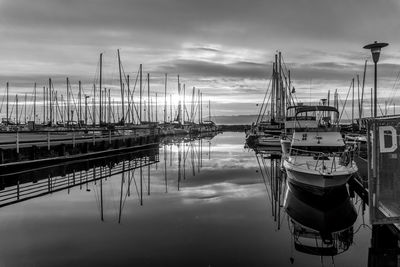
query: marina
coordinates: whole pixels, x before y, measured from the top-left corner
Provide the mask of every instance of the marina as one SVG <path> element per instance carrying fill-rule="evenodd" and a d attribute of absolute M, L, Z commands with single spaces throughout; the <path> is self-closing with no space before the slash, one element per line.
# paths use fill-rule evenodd
<path fill-rule="evenodd" d="M 78 161 L 22 172 L 18 183 L 5 183 L 0 195 L 2 236 L 14 236 L 6 246 L 2 243 L 2 263 L 6 265 L 11 262 L 17 265 L 31 263 L 42 266 L 79 264 L 88 265 L 123 265 L 127 263 L 172 266 L 188 264 L 198 266 L 206 264 L 235 265 L 239 262 L 244 265 L 266 265 L 289 266 L 295 265 L 322 266 L 333 263 L 337 266 L 367 266 L 383 255 L 393 255 L 384 261 L 393 262 L 397 245 L 378 241 L 383 235 L 397 241 L 396 235 L 384 226 L 376 227 L 368 223 L 369 210 L 366 202 L 350 187 L 340 187 L 327 196 L 319 197 L 289 183 L 285 173 L 281 171 L 281 157 L 263 152 L 256 152 L 243 146 L 243 133 L 224 133 L 216 136 L 194 139 L 184 137 L 161 140 L 159 148 L 95 159 L 88 161 Z M 21 242 L 28 244 L 41 236 L 47 240 L 20 252 L 17 261 L 12 251 Z M 70 253 L 63 255 L 62 264 L 57 252 L 62 249 L 54 245 L 58 243 L 69 244 Z M 264 251 L 277 247 L 279 253 L 270 254 Z M 198 244 L 204 244 L 203 249 L 198 249 Z M 225 256 L 233 250 L 238 253 Z M 16 217 L 24 218 L 15 223 Z M 229 147 L 230 157 L 225 155 Z M 18 185 L 21 194 L 18 200 Z"/>
<path fill-rule="evenodd" d="M 237 0 L 197 1 L 146 0 L 80 1 L 50 0 L 0 0 L 0 211 L 0 267 L 106 266 L 175 267 L 186 266 L 213 267 L 299 266 L 384 267 L 400 266 L 400 62 L 400 35 L 396 32 L 400 5 L 397 1 L 362 1 L 264 0 L 248 2 Z"/>

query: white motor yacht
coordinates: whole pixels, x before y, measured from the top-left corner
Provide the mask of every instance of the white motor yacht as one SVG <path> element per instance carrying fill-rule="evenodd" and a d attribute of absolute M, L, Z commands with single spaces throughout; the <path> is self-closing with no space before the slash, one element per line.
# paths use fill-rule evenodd
<path fill-rule="evenodd" d="M 324 189 L 332 188 L 346 184 L 350 177 L 356 173 L 358 169 L 353 159 L 351 151 L 346 150 L 345 143 L 337 125 L 332 125 L 330 121 L 330 114 L 338 112 L 336 108 L 325 106 L 299 106 L 296 110 L 295 119 L 294 123 L 302 117 L 307 117 L 307 126 L 299 124 L 299 126 L 294 128 L 291 143 L 291 147 L 289 153 L 284 159 L 283 165 L 291 182 L 305 186 L 309 186 Z"/>

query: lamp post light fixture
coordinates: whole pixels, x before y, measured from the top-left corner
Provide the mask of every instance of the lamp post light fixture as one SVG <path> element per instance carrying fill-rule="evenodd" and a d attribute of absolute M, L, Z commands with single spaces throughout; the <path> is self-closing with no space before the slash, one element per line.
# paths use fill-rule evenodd
<path fill-rule="evenodd" d="M 375 68 L 374 69 L 374 118 L 378 117 L 377 116 L 377 62 L 379 61 L 380 53 L 382 48 L 388 46 L 388 43 L 378 43 L 376 40 L 375 42 L 367 45 L 362 48 L 371 50 L 373 60 Z"/>

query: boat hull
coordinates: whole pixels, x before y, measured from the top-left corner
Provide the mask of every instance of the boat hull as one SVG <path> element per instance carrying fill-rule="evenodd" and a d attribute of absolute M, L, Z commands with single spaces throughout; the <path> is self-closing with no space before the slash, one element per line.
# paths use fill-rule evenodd
<path fill-rule="evenodd" d="M 320 189 L 328 189 L 338 187 L 346 184 L 349 179 L 357 172 L 357 168 L 355 166 L 345 171 L 335 172 L 329 174 L 327 173 L 323 173 L 317 170 L 307 170 L 300 168 L 295 165 L 290 163 L 286 159 L 283 164 L 287 174 L 288 179 L 293 183 L 300 185 L 304 185 L 308 187 Z"/>

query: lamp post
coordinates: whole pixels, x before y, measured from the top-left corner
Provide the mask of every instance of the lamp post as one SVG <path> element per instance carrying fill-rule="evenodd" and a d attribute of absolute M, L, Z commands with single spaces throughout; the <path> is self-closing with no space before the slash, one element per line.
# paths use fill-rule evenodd
<path fill-rule="evenodd" d="M 370 49 L 372 54 L 372 56 L 374 63 L 374 118 L 378 117 L 377 116 L 377 63 L 379 60 L 381 49 L 382 48 L 388 46 L 388 43 L 378 43 L 376 40 L 375 42 L 367 45 L 362 48 L 366 49 Z"/>
<path fill-rule="evenodd" d="M 379 60 L 380 52 L 382 48 L 388 46 L 388 43 L 378 43 L 376 40 L 374 43 L 366 45 L 362 48 L 366 49 L 370 49 L 371 51 L 374 64 L 374 110 L 373 114 L 374 118 L 373 129 L 372 153 L 368 153 L 368 186 L 370 191 L 369 195 L 370 211 L 370 219 L 372 223 L 375 219 L 375 211 L 373 208 L 376 198 L 377 191 L 376 190 L 376 186 L 378 179 L 378 173 L 379 163 L 378 144 L 378 140 L 377 122 L 375 121 L 377 116 L 377 63 Z M 368 151 L 371 147 L 369 142 L 368 147 Z"/>

